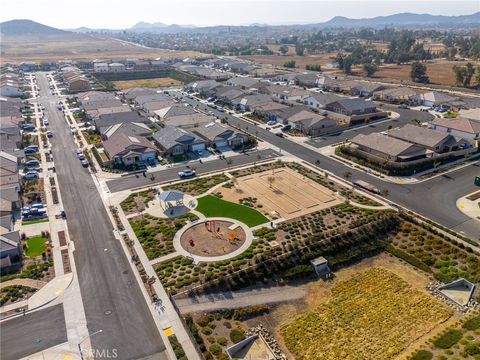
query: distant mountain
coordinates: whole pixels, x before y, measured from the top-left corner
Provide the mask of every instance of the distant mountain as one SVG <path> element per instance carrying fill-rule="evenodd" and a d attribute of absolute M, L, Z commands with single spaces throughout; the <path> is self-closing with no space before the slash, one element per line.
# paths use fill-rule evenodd
<path fill-rule="evenodd" d="M 452 16 L 406 13 L 402 13 L 386 16 L 381 16 L 372 18 L 354 19 L 348 18 L 341 16 L 337 16 L 326 22 L 317 25 L 324 27 L 368 27 L 391 26 L 444 26 L 467 25 L 480 25 L 480 12 L 469 15 Z"/>
<path fill-rule="evenodd" d="M 188 31 L 195 28 L 195 26 L 189 25 L 179 25 L 175 24 L 169 25 L 159 22 L 152 23 L 144 22 L 139 22 L 130 28 L 125 30 L 136 32 L 141 32 L 164 33 L 170 33 L 183 32 Z"/>
<path fill-rule="evenodd" d="M 35 22 L 31 20 L 21 19 L 16 20 L 12 20 L 0 23 L 0 33 L 5 36 L 23 36 L 34 35 L 38 36 L 47 35 L 68 35 L 69 33 L 65 31 L 52 27 Z"/>

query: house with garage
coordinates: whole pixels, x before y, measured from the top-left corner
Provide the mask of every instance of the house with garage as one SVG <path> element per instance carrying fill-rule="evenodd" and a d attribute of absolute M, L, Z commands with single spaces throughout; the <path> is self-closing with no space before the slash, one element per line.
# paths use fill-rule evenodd
<path fill-rule="evenodd" d="M 328 76 L 319 76 L 316 81 L 316 86 L 321 89 L 324 90 L 330 90 L 330 86 L 336 83 L 337 81 L 337 80 Z"/>
<path fill-rule="evenodd" d="M 313 93 L 310 91 L 295 87 L 287 86 L 282 86 L 278 86 L 270 87 L 272 92 L 272 96 L 278 101 L 283 102 L 293 102 L 302 101 Z"/>
<path fill-rule="evenodd" d="M 317 73 L 301 73 L 303 74 L 299 74 L 294 77 L 295 84 L 299 85 L 300 86 L 312 87 L 316 87 L 319 76 Z"/>
<path fill-rule="evenodd" d="M 205 114 L 196 112 L 192 114 L 182 115 L 173 116 L 162 119 L 163 124 L 167 126 L 180 127 L 184 129 L 192 129 L 200 127 L 211 122 L 213 118 Z"/>
<path fill-rule="evenodd" d="M 245 95 L 245 91 L 240 87 L 236 86 L 235 87 L 231 86 L 222 86 L 214 89 L 214 95 L 213 95 L 218 101 L 223 103 L 226 104 L 232 104 L 235 99 L 242 97 Z"/>
<path fill-rule="evenodd" d="M 189 152 L 198 152 L 206 149 L 207 141 L 195 134 L 187 130 L 180 128 L 169 126 L 165 126 L 153 135 L 153 140 L 159 149 L 160 155 L 163 157 L 184 155 Z"/>
<path fill-rule="evenodd" d="M 394 162 L 406 162 L 433 156 L 433 152 L 415 144 L 378 133 L 371 133 L 367 135 L 361 133 L 350 140 L 352 147 L 360 151 L 378 158 Z"/>
<path fill-rule="evenodd" d="M 409 103 L 411 99 L 419 94 L 417 90 L 407 87 L 396 87 L 375 91 L 373 93 L 373 99 L 391 103 Z"/>
<path fill-rule="evenodd" d="M 231 128 L 227 126 L 217 123 L 211 122 L 211 123 L 194 128 L 192 132 L 198 135 L 202 138 L 206 140 L 211 147 L 216 148 L 222 148 L 226 147 L 239 148 L 244 144 L 248 142 L 248 135 L 238 132 Z"/>
<path fill-rule="evenodd" d="M 184 104 L 173 104 L 175 105 L 168 106 L 158 110 L 154 111 L 155 117 L 162 121 L 172 117 L 197 114 L 197 113 L 193 108 L 189 106 L 185 106 Z"/>
<path fill-rule="evenodd" d="M 422 147 L 437 154 L 439 154 L 454 151 L 464 147 L 465 143 L 466 143 L 462 138 L 453 136 L 445 132 L 414 125 L 412 124 L 407 124 L 400 128 L 393 129 L 388 132 L 388 136 L 394 138 L 402 140 Z"/>
<path fill-rule="evenodd" d="M 120 123 L 100 128 L 100 134 L 103 140 L 107 140 L 112 137 L 122 133 L 131 136 L 139 137 L 138 136 L 144 137 L 148 137 L 152 135 L 152 131 L 145 123 L 137 122 L 123 122 L 125 123 Z"/>
<path fill-rule="evenodd" d="M 202 81 L 197 81 L 187 84 L 186 89 L 187 87 L 187 91 L 196 92 L 201 93 L 199 94 L 205 95 L 212 90 L 217 87 L 221 86 L 222 85 L 218 82 L 214 80 L 200 80 Z"/>
<path fill-rule="evenodd" d="M 340 125 L 338 121 L 331 119 L 326 116 L 315 113 L 311 111 L 304 110 L 294 114 L 286 119 L 287 123 L 291 125 L 292 129 L 301 132 L 306 135 L 311 136 L 317 136 L 323 133 L 329 132 L 338 129 Z"/>
<path fill-rule="evenodd" d="M 244 77 L 233 77 L 226 81 L 226 85 L 233 86 L 241 88 L 243 90 L 249 90 L 253 88 L 257 89 L 260 84 L 260 80 L 251 77 L 247 77 L 243 76 Z"/>
<path fill-rule="evenodd" d="M 0 95 L 2 96 L 15 97 L 19 97 L 23 94 L 21 90 L 18 82 L 4 77 L 2 76 L 0 80 Z"/>
<path fill-rule="evenodd" d="M 122 165 L 126 166 L 137 165 L 142 165 L 148 162 L 156 161 L 157 157 L 157 150 L 155 146 L 148 141 L 145 137 L 128 135 L 124 133 L 120 133 L 103 142 L 104 150 L 112 165 Z"/>
<path fill-rule="evenodd" d="M 351 94 L 356 96 L 363 97 L 371 97 L 375 91 L 376 92 L 385 89 L 385 86 L 383 85 L 370 82 L 359 82 L 358 84 L 353 86 L 350 91 Z"/>
<path fill-rule="evenodd" d="M 452 119 L 440 118 L 436 118 L 429 123 L 431 129 L 449 134 L 456 137 L 460 137 L 464 139 L 469 140 L 472 145 L 477 146 L 480 139 L 480 121 L 473 120 L 465 118 L 457 118 Z"/>
<path fill-rule="evenodd" d="M 265 122 L 272 120 L 276 120 L 277 112 L 283 110 L 291 108 L 290 106 L 276 102 L 272 101 L 269 102 L 250 106 L 250 111 L 254 114 L 258 116 L 263 118 Z"/>
<path fill-rule="evenodd" d="M 304 99 L 304 104 L 314 109 L 322 109 L 326 107 L 326 105 L 335 101 L 343 99 L 342 97 L 331 93 L 317 93 L 315 92 L 310 95 Z"/>
<path fill-rule="evenodd" d="M 331 112 L 333 117 L 343 118 L 347 118 L 352 124 L 361 122 L 368 119 L 368 120 L 383 117 L 389 115 L 384 112 L 377 112 L 376 106 L 374 102 L 370 101 L 366 101 L 361 98 L 345 98 L 326 104 L 325 109 Z"/>
<path fill-rule="evenodd" d="M 461 98 L 454 96 L 450 96 L 445 93 L 434 91 L 430 91 L 432 92 L 428 92 L 421 94 L 419 94 L 411 98 L 410 101 L 415 104 L 424 106 L 428 107 L 447 106 L 451 103 L 459 100 Z"/>
<path fill-rule="evenodd" d="M 271 96 L 263 94 L 256 94 L 252 95 L 246 95 L 232 100 L 232 106 L 236 109 L 243 111 L 251 111 L 253 107 L 264 104 L 272 102 Z"/>
<path fill-rule="evenodd" d="M 133 100 L 137 97 L 143 95 L 151 95 L 156 94 L 156 91 L 152 89 L 146 88 L 131 88 L 122 92 L 122 94 L 123 98 L 127 100 L 129 103 L 134 101 Z"/>
<path fill-rule="evenodd" d="M 94 72 L 97 73 L 105 73 L 109 72 L 109 68 L 108 63 L 104 62 L 96 62 L 93 64 L 94 68 Z"/>
<path fill-rule="evenodd" d="M 94 119 L 93 122 L 96 130 L 100 133 L 109 127 L 117 124 L 124 123 L 130 123 L 132 122 L 148 124 L 150 121 L 146 118 L 133 111 L 116 113 L 107 114 L 99 115 L 98 119 Z"/>

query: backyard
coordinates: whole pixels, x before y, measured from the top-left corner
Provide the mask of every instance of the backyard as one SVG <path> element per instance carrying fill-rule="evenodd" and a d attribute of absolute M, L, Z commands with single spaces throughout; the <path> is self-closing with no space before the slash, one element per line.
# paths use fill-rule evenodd
<path fill-rule="evenodd" d="M 251 227 L 266 223 L 269 221 L 263 214 L 250 207 L 226 201 L 211 195 L 207 195 L 198 199 L 198 207 L 195 209 L 207 217 L 224 217 L 234 219 L 242 222 Z"/>
<path fill-rule="evenodd" d="M 426 334 L 438 324 L 448 319 L 454 311 L 434 298 L 425 293 L 415 289 L 411 285 L 395 274 L 384 269 L 372 268 L 343 282 L 333 288 L 328 302 L 308 311 L 282 326 L 281 333 L 288 349 L 299 359 L 344 359 L 348 358 L 369 359 L 391 359 L 400 353 L 419 336 Z"/>

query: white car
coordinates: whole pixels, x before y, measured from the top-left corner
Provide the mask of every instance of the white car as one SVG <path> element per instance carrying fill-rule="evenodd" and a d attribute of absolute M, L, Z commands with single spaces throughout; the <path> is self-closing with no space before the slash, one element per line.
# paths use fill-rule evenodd
<path fill-rule="evenodd" d="M 272 126 L 276 124 L 278 122 L 275 120 L 271 120 L 267 122 L 267 125 Z"/>
<path fill-rule="evenodd" d="M 21 177 L 25 180 L 31 180 L 38 179 L 39 177 L 39 173 L 35 171 L 30 171 L 26 173 Z"/>
<path fill-rule="evenodd" d="M 44 120 L 43 118 L 43 125 L 45 126 L 49 125 L 49 121 L 46 117 Z"/>
<path fill-rule="evenodd" d="M 81 154 L 78 154 L 78 158 L 81 160 L 85 160 L 85 157 L 83 153 L 79 153 Z"/>
<path fill-rule="evenodd" d="M 196 172 L 194 170 L 190 169 L 186 169 L 177 173 L 180 178 L 183 178 L 192 177 L 196 175 Z"/>

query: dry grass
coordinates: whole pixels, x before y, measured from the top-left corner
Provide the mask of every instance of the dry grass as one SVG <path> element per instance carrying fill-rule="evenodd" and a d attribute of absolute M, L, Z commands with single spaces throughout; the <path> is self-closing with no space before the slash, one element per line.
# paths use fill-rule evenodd
<path fill-rule="evenodd" d="M 301 69 L 305 69 L 305 65 L 310 64 L 319 64 L 324 67 L 328 64 L 333 62 L 336 56 L 336 53 L 325 53 L 312 55 L 298 56 L 293 54 L 289 55 L 260 55 L 246 56 L 244 58 L 264 64 L 271 64 L 277 66 L 283 66 L 285 62 L 293 60 L 296 62 L 296 67 Z M 289 54 L 292 52 L 289 50 Z"/>
<path fill-rule="evenodd" d="M 168 77 L 166 78 L 156 78 L 148 79 L 130 80 L 114 81 L 115 87 L 122 90 L 132 88 L 138 87 L 153 88 L 173 86 L 181 85 L 183 83 L 179 81 Z"/>
<path fill-rule="evenodd" d="M 453 65 L 465 66 L 467 62 L 439 61 L 434 63 L 426 63 L 427 69 L 427 73 L 432 83 L 437 84 L 451 86 L 455 86 L 455 76 L 452 69 Z M 411 81 L 410 76 L 411 65 L 391 65 L 385 65 L 381 67 L 377 73 L 375 73 L 375 78 L 386 78 L 404 81 Z M 363 76 L 365 75 L 359 68 L 355 69 L 355 74 Z M 474 63 L 476 66 L 480 65 L 479 63 Z"/>
<path fill-rule="evenodd" d="M 302 314 L 294 320 L 282 326 L 280 330 L 286 345 L 295 355 L 296 359 L 345 359 L 349 358 L 366 359 L 389 359 L 399 355 L 402 351 L 419 337 L 429 332 L 452 315 L 453 311 L 444 304 L 423 292 L 416 289 L 397 275 L 385 269 L 373 268 L 355 276 L 332 288 L 330 298 L 328 302 Z"/>
<path fill-rule="evenodd" d="M 9 62 L 56 60 L 68 59 L 73 60 L 84 60 L 126 58 L 154 58 L 161 57 L 165 58 L 178 57 L 183 58 L 200 56 L 202 53 L 191 51 L 170 51 L 151 48 L 147 48 L 109 38 L 101 38 L 85 35 L 76 35 L 66 38 L 52 37 L 39 39 L 35 37 L 8 37 L 2 36 L 2 42 L 1 53 L 2 63 Z"/>

